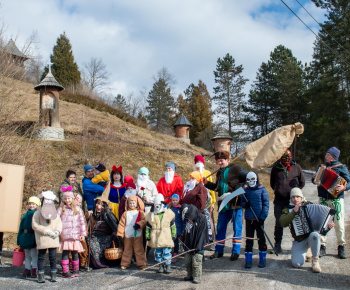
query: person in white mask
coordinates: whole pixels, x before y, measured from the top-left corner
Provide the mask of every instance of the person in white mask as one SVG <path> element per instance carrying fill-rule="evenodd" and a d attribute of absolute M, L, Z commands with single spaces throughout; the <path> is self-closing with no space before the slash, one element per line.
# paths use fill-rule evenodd
<path fill-rule="evenodd" d="M 172 162 L 168 162 L 165 166 L 165 176 L 160 179 L 157 185 L 157 189 L 159 193 L 161 193 L 164 197 L 164 201 L 167 203 L 171 202 L 171 198 L 174 193 L 178 194 L 181 198 L 182 194 L 184 188 L 182 179 L 176 172 L 177 168 L 176 164 Z"/>
<path fill-rule="evenodd" d="M 149 178 L 149 169 L 145 167 L 141 167 L 143 168 L 140 168 L 138 176 L 137 175 L 136 190 L 137 195 L 141 198 L 145 205 L 145 210 L 146 216 L 150 210 L 150 209 L 154 202 L 154 198 L 158 193 L 155 183 Z"/>

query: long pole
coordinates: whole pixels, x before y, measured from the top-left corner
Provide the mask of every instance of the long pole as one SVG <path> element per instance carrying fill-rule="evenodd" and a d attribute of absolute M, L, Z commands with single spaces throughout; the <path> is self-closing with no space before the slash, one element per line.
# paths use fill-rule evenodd
<path fill-rule="evenodd" d="M 278 254 L 272 243 L 262 225 L 260 225 L 261 228 L 264 234 L 267 239 L 273 250 L 277 257 L 278 255 Z M 252 210 L 252 206 L 250 206 L 250 209 L 254 216 L 257 221 L 258 223 L 259 221 L 259 220 L 256 215 L 253 209 Z M 246 202 L 248 202 L 248 200 L 245 195 L 246 194 L 242 194 Z"/>
<path fill-rule="evenodd" d="M 160 265 L 174 258 L 172 257 L 168 259 L 154 265 L 153 265 L 141 270 L 128 275 L 109 284 L 110 285 L 112 285 L 125 279 L 129 277 L 137 274 L 142 272 Z M 237 239 L 239 238 L 253 240 L 258 240 L 257 238 L 239 237 L 231 237 L 222 240 L 211 243 L 206 245 L 205 247 L 209 246 L 228 240 L 233 239 Z M 177 257 L 184 255 L 188 253 L 197 250 L 195 249 L 191 249 L 193 250 L 186 251 L 176 256 Z"/>

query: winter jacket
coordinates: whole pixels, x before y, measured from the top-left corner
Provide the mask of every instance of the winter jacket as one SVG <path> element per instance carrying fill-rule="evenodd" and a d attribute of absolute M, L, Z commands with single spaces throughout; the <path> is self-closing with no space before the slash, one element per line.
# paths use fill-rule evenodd
<path fill-rule="evenodd" d="M 308 237 L 310 233 L 304 234 L 305 235 L 296 236 L 295 233 L 294 226 L 293 228 L 292 222 L 296 214 L 296 213 L 294 210 L 294 205 L 289 205 L 289 206 L 285 208 L 282 210 L 282 214 L 279 221 L 280 221 L 280 225 L 283 227 L 285 227 L 289 226 L 291 233 L 291 234 L 295 241 L 300 242 L 304 240 Z M 303 204 L 305 204 L 308 202 L 304 201 Z"/>
<path fill-rule="evenodd" d="M 142 234 L 142 230 L 145 228 L 146 224 L 145 213 L 141 210 L 128 210 L 123 213 L 123 214 L 119 222 L 117 236 L 129 238 L 136 237 L 140 237 Z M 140 229 L 135 231 L 134 226 L 139 218 L 138 224 L 140 225 Z"/>
<path fill-rule="evenodd" d="M 255 187 L 252 188 L 248 186 L 244 189 L 245 191 L 245 195 L 248 200 L 251 204 L 251 206 L 254 212 L 259 220 L 264 220 L 267 218 L 269 210 L 269 198 L 268 193 L 265 187 L 261 184 L 257 183 Z M 245 219 L 251 220 L 255 220 L 256 219 L 250 208 L 246 208 L 246 202 L 244 198 L 242 198 L 241 205 L 245 210 Z"/>
<path fill-rule="evenodd" d="M 177 206 L 171 206 L 170 209 L 174 212 L 175 216 L 176 234 L 177 236 L 181 236 L 186 224 L 184 220 L 182 220 L 181 215 L 181 206 L 179 205 Z"/>
<path fill-rule="evenodd" d="M 110 178 L 110 175 L 109 170 L 106 170 L 102 172 L 94 176 L 95 177 L 91 179 L 92 183 L 97 184 L 99 184 L 101 182 L 109 182 Z"/>
<path fill-rule="evenodd" d="M 349 190 L 350 188 L 350 176 L 348 168 L 343 164 L 339 166 L 337 166 L 336 165 L 342 164 L 338 161 L 333 161 L 330 163 L 325 163 L 325 164 L 328 168 L 333 167 L 331 169 L 336 172 L 339 176 L 343 177 L 347 182 L 346 189 L 337 196 L 336 198 L 344 198 L 344 191 Z M 336 199 L 321 185 L 317 187 L 318 192 L 318 196 L 327 199 Z M 314 182 L 314 178 L 312 178 L 312 182 Z M 332 166 L 336 166 L 337 167 L 335 167 Z"/>
<path fill-rule="evenodd" d="M 216 181 L 215 183 L 208 181 L 205 185 L 206 188 L 217 191 L 219 197 L 227 192 L 232 192 L 236 190 L 240 187 L 242 187 L 246 180 L 246 176 L 248 172 L 243 168 L 234 163 L 230 163 L 225 169 L 221 169 L 217 172 L 216 177 Z M 241 202 L 240 195 L 230 201 L 228 206 L 229 208 L 239 207 Z M 224 193 L 221 186 L 222 183 L 226 184 L 228 189 Z M 223 177 L 228 169 L 228 177 L 226 181 Z M 221 202 L 220 200 L 217 207 L 220 207 Z"/>
<path fill-rule="evenodd" d="M 102 220 L 106 222 L 115 236 L 116 236 L 118 229 L 118 221 L 114 214 L 112 213 L 110 209 L 106 209 L 101 213 L 102 219 Z M 87 217 L 88 228 L 88 232 L 89 236 L 94 230 L 96 225 L 97 218 L 93 215 L 89 216 L 91 217 Z"/>
<path fill-rule="evenodd" d="M 91 179 L 84 177 L 82 181 L 83 188 L 84 194 L 84 198 L 86 202 L 88 211 L 89 210 L 93 210 L 92 209 L 94 205 L 94 200 L 104 192 L 104 187 L 97 184 L 92 183 Z"/>
<path fill-rule="evenodd" d="M 65 208 L 65 213 L 63 214 L 62 210 L 62 206 L 58 207 L 57 213 L 60 217 L 62 222 L 62 231 L 60 236 L 61 242 L 64 241 L 79 241 L 81 236 L 85 237 L 86 235 L 87 237 L 87 231 L 85 223 L 84 215 L 82 211 L 78 206 L 77 208 L 78 212 L 75 216 L 72 207 L 66 205 Z"/>
<path fill-rule="evenodd" d="M 171 209 L 167 209 L 166 211 L 158 214 L 153 214 L 153 222 L 152 219 L 152 212 L 148 213 L 146 217 L 147 224 L 146 231 L 146 239 L 150 239 L 148 245 L 152 248 L 162 248 L 167 247 L 171 248 L 175 246 L 172 238 L 176 237 L 175 215 Z"/>
<path fill-rule="evenodd" d="M 137 194 L 142 200 L 145 195 L 147 199 L 146 204 L 149 203 L 153 204 L 154 200 L 154 198 L 158 193 L 157 188 L 154 182 L 150 180 L 147 180 L 145 187 L 141 187 L 136 184 L 136 188 Z M 141 189 L 142 188 L 144 189 Z"/>
<path fill-rule="evenodd" d="M 75 195 L 75 196 L 79 193 L 82 198 L 82 207 L 84 212 L 84 200 L 85 202 L 83 191 L 81 186 L 79 182 L 76 181 L 74 185 L 71 184 L 68 178 L 65 178 L 63 182 L 61 184 L 57 193 L 57 196 L 59 196 L 60 202 L 60 204 L 62 200 L 63 202 L 63 192 L 61 189 L 61 187 L 65 187 L 72 186 L 73 190 L 73 192 Z"/>
<path fill-rule="evenodd" d="M 164 201 L 167 203 L 171 202 L 171 196 L 176 193 L 180 196 L 182 195 L 183 189 L 184 188 L 182 178 L 176 173 L 175 172 L 173 181 L 171 184 L 167 184 L 164 176 L 159 181 L 157 185 L 158 194 L 159 193 L 161 193 L 164 197 Z"/>
<path fill-rule="evenodd" d="M 296 187 L 303 188 L 305 184 L 305 178 L 300 165 L 296 164 L 294 160 L 290 161 L 291 169 L 287 170 L 284 166 L 281 160 L 278 160 L 271 170 L 270 181 L 270 185 L 274 192 L 275 196 L 275 200 L 281 200 L 286 201 L 290 199 L 290 192 L 292 188 Z"/>
<path fill-rule="evenodd" d="M 60 218 L 58 214 L 55 219 L 51 220 L 46 220 L 41 214 L 41 207 L 39 207 L 39 209 L 34 213 L 32 223 L 32 227 L 35 232 L 35 238 L 38 250 L 43 249 L 54 248 L 58 248 L 59 246 L 59 237 L 53 239 L 49 236 L 45 235 L 45 229 L 49 229 L 54 232 L 58 231 L 60 235 L 62 231 L 62 223 Z"/>
<path fill-rule="evenodd" d="M 28 210 L 24 215 L 21 220 L 17 237 L 17 245 L 18 245 L 23 249 L 29 249 L 36 248 L 35 236 L 34 231 L 32 227 L 32 222 L 33 216 L 36 211 L 37 210 Z"/>
<path fill-rule="evenodd" d="M 191 190 L 187 192 L 185 196 L 181 199 L 180 204 L 192 204 L 196 206 L 199 210 L 201 210 L 205 209 L 207 200 L 208 194 L 206 187 L 200 182 Z"/>

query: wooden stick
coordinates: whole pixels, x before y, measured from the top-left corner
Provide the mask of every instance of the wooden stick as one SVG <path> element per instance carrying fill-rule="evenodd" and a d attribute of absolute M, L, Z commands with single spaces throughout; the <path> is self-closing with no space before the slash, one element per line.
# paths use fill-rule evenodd
<path fill-rule="evenodd" d="M 141 270 L 128 275 L 109 284 L 110 285 L 112 285 L 129 277 L 137 274 L 142 272 L 160 265 L 174 258 L 172 257 L 168 259 L 154 265 L 153 265 Z M 240 239 L 238 238 L 253 240 L 258 240 L 258 238 L 240 237 L 232 237 L 228 238 L 218 241 L 205 245 L 205 247 L 213 245 L 227 240 L 234 239 Z M 196 250 L 197 249 L 193 249 L 177 255 L 176 258 L 177 258 L 188 253 Z"/>
<path fill-rule="evenodd" d="M 247 153 L 245 152 L 242 153 L 238 156 L 236 157 L 232 160 L 231 160 L 229 164 L 232 163 Z M 205 177 L 206 179 L 215 174 L 221 169 L 219 167 L 219 169 L 215 171 L 209 175 Z"/>

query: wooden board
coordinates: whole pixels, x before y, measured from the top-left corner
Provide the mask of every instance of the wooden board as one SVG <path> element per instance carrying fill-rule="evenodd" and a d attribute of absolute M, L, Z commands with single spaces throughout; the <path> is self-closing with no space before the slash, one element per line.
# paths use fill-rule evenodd
<path fill-rule="evenodd" d="M 25 168 L 24 166 L 8 164 L 0 163 L 0 228 L 0 232 L 10 232 L 17 233 L 18 231 L 21 215 L 23 192 L 24 182 Z"/>

